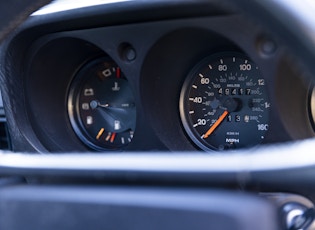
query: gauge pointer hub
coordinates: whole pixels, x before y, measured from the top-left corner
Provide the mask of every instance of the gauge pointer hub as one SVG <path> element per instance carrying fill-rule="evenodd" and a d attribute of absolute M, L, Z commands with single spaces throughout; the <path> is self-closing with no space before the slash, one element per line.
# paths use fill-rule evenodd
<path fill-rule="evenodd" d="M 224 101 L 223 106 L 228 111 L 231 113 L 231 112 L 235 112 L 241 110 L 242 106 L 242 104 L 241 100 L 237 98 L 232 98 L 230 97 L 228 98 Z"/>

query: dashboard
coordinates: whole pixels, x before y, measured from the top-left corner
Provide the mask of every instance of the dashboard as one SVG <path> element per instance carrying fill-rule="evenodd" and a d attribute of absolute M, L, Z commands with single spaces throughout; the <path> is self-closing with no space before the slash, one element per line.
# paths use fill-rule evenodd
<path fill-rule="evenodd" d="M 135 1 L 87 1 L 56 0 L 32 14 L 0 44 L 0 73 L 3 108 L 0 102 L 0 144 L 5 143 L 0 154 L 0 229 L 9 229 L 73 229 L 102 228 L 123 229 L 289 229 L 315 229 L 315 211 L 314 174 L 315 96 L 312 56 L 312 44 L 295 42 L 311 37 L 308 32 L 313 31 L 305 19 L 301 28 L 297 16 L 292 18 L 284 13 L 302 10 L 295 6 L 302 3 L 278 0 L 274 1 L 254 1 L 238 0 L 239 5 L 226 1 L 209 0 Z M 272 23 L 262 16 L 264 7 L 273 2 L 279 13 Z M 281 15 L 285 25 L 293 29 L 288 32 L 281 22 Z M 283 4 L 283 11 L 277 8 Z M 301 30 L 296 36 L 296 28 Z"/>
<path fill-rule="evenodd" d="M 10 40 L 6 45 L 6 54 L 3 58 L 4 64 L 16 67 L 7 72 L 8 85 L 18 85 L 14 90 L 24 93 L 8 92 L 18 96 L 8 97 L 9 119 L 10 127 L 20 127 L 18 132 L 10 129 L 13 150 L 18 151 L 27 146 L 30 151 L 58 152 L 77 151 L 83 152 L 94 151 L 192 151 L 216 152 L 244 148 L 251 148 L 261 145 L 308 138 L 314 136 L 311 95 L 311 82 L 302 76 L 302 71 L 294 67 L 294 60 L 289 58 L 279 40 L 268 32 L 268 28 L 262 28 L 231 9 L 221 7 L 214 4 L 213 8 L 203 7 L 205 3 L 194 4 L 192 11 L 186 12 L 188 5 L 183 4 L 180 15 L 152 15 L 150 20 L 123 23 L 111 16 L 112 23 L 108 22 L 109 16 L 97 13 L 102 10 L 89 9 L 93 12 L 93 21 L 90 14 L 79 10 L 73 10 L 47 14 L 35 13 Z M 58 18 L 65 14 L 67 18 L 61 25 Z M 115 8 L 115 4 L 109 4 L 103 7 L 110 10 Z M 169 3 L 170 11 L 175 6 Z M 19 55 L 22 48 L 24 55 Z M 166 6 L 156 8 L 162 10 Z"/>

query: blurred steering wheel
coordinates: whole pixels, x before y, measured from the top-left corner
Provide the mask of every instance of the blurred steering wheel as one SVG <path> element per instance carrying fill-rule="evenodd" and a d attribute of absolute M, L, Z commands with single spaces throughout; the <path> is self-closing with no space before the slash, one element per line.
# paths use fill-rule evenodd
<path fill-rule="evenodd" d="M 1 17 L 0 24 L 0 41 L 2 41 L 19 25 L 32 13 L 41 7 L 52 1 L 50 0 L 24 0 L 22 1 L 18 0 L 12 0 L 8 1 L 1 1 L 0 4 L 0 13 Z"/>

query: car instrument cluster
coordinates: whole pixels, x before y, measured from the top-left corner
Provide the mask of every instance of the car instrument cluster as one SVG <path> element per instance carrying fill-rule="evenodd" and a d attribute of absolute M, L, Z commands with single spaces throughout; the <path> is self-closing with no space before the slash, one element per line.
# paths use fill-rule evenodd
<path fill-rule="evenodd" d="M 269 126 L 269 112 L 271 105 L 269 99 L 265 80 L 261 74 L 258 66 L 245 55 L 237 52 L 225 52 L 212 55 L 197 63 L 187 75 L 181 90 L 178 108 L 183 126 L 189 137 L 197 146 L 204 150 L 224 150 L 248 147 L 260 144 L 264 138 Z M 72 127 L 78 137 L 87 146 L 96 150 L 122 149 L 132 141 L 136 125 L 136 108 L 134 96 L 126 78 L 117 64 L 107 56 L 88 62 L 77 72 L 70 88 L 68 99 L 68 112 Z"/>
<path fill-rule="evenodd" d="M 135 23 L 106 26 L 97 24 L 93 25 L 93 21 L 78 19 L 77 27 L 70 24 L 61 30 L 39 30 L 36 34 L 37 25 L 28 24 L 23 30 L 23 36 L 17 37 L 13 46 L 8 47 L 8 62 L 20 67 L 6 77 L 16 84 L 9 106 L 15 109 L 17 118 L 8 117 L 9 122 L 20 122 L 20 130 L 14 130 L 16 137 L 14 151 L 20 151 L 19 146 L 29 146 L 29 151 L 52 152 L 118 152 L 165 151 L 200 151 L 210 153 L 222 152 L 229 154 L 235 150 L 243 148 L 254 148 L 261 145 L 290 141 L 314 136 L 315 94 L 311 83 L 303 80 L 285 55 L 282 45 L 239 15 L 227 12 L 218 17 L 210 16 L 169 20 L 154 20 L 145 24 Z M 104 15 L 100 13 L 100 21 L 105 22 Z M 41 23 L 49 23 L 49 17 Z M 24 49 L 25 55 L 19 54 Z"/>

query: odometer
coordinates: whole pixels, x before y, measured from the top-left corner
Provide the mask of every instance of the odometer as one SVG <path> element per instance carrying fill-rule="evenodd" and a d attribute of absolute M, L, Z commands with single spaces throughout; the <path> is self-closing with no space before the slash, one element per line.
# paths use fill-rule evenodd
<path fill-rule="evenodd" d="M 264 138 L 269 126 L 269 115 L 270 103 L 268 97 L 265 80 L 262 76 L 257 65 L 244 55 L 239 53 L 221 53 L 209 57 L 197 64 L 188 75 L 181 92 L 180 101 L 180 113 L 183 125 L 187 133 L 194 143 L 204 150 L 212 149 L 217 150 L 232 149 L 258 145 Z"/>

